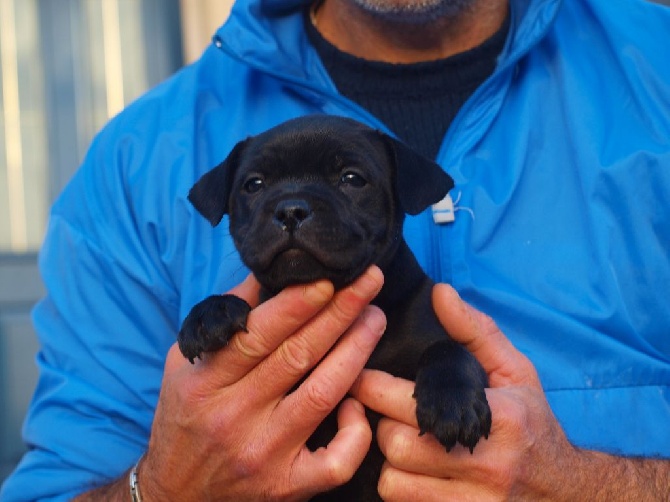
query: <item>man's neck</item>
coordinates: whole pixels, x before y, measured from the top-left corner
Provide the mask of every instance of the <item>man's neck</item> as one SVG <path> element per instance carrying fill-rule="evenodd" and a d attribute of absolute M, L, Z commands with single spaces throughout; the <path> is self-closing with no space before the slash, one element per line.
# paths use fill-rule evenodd
<path fill-rule="evenodd" d="M 340 50 L 363 59 L 393 63 L 412 63 L 442 59 L 474 48 L 493 35 L 501 26 L 507 14 L 508 4 L 507 0 L 477 2 L 474 7 L 457 18 L 446 17 L 434 21 L 430 25 L 390 22 L 364 11 L 348 0 L 324 0 L 316 12 L 312 11 L 312 21 L 323 37 Z"/>

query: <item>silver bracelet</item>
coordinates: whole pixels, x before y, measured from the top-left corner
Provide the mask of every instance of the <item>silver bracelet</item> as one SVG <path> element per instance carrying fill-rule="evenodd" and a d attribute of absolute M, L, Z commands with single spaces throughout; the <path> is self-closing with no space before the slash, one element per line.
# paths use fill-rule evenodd
<path fill-rule="evenodd" d="M 142 498 L 140 493 L 137 473 L 139 465 L 144 455 L 142 455 L 134 466 L 131 470 L 129 476 L 129 485 L 131 500 L 133 502 L 142 502 Z"/>

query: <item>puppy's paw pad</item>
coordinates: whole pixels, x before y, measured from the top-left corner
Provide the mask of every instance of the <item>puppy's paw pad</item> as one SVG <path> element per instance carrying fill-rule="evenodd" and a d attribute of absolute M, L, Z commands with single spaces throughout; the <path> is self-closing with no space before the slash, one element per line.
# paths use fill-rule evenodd
<path fill-rule="evenodd" d="M 487 438 L 490 432 L 491 424 L 491 414 L 484 390 L 470 387 L 445 388 L 437 386 L 425 385 L 417 385 L 415 392 L 415 397 L 417 401 L 417 418 L 421 433 L 429 432 L 434 435 L 443 446 L 449 451 L 458 443 L 466 447 L 472 452 L 481 437 Z"/>
<path fill-rule="evenodd" d="M 184 321 L 178 336 L 178 345 L 183 355 L 192 363 L 196 357 L 200 358 L 203 352 L 212 352 L 220 349 L 225 346 L 233 335 L 239 331 L 246 331 L 246 321 L 251 308 L 245 301 L 233 295 L 212 295 L 194 306 Z"/>

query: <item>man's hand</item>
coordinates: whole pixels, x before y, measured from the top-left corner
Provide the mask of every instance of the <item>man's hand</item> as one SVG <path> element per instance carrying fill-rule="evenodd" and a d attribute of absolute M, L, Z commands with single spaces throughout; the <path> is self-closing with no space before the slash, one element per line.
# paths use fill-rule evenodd
<path fill-rule="evenodd" d="M 351 400 L 345 401 L 339 411 L 339 432 L 327 449 L 310 452 L 304 444 L 316 427 L 339 403 L 363 367 L 385 328 L 385 318 L 379 310 L 368 306 L 384 282 L 377 268 L 370 270 L 351 286 L 333 295 L 332 284 L 325 282 L 290 288 L 254 309 L 248 319 L 248 333 L 237 333 L 227 347 L 193 366 L 173 347 L 167 358 L 164 380 L 148 452 L 139 474 L 144 500 L 222 500 L 303 499 L 341 484 L 351 477 L 367 452 L 371 439 L 371 432 L 361 407 Z M 246 283 L 234 292 L 253 304 L 256 291 Z M 290 394 L 291 389 L 315 366 L 314 371 Z"/>
<path fill-rule="evenodd" d="M 487 398 L 492 410 L 493 424 L 489 439 L 478 444 L 472 455 L 466 448 L 456 447 L 449 453 L 430 435 L 418 436 L 413 397 L 414 384 L 377 371 L 365 370 L 352 389 L 352 395 L 364 404 L 388 417 L 380 422 L 377 434 L 381 449 L 387 459 L 379 483 L 379 492 L 386 501 L 510 500 L 638 500 L 663 500 L 670 492 L 670 461 L 628 459 L 578 449 L 570 444 L 548 405 L 535 369 L 529 360 L 514 348 L 491 319 L 463 302 L 451 287 L 441 284 L 434 287 L 433 302 L 437 315 L 449 333 L 472 352 L 488 373 L 491 388 L 487 390 Z"/>
<path fill-rule="evenodd" d="M 362 369 L 385 329 L 385 317 L 379 309 L 368 305 L 382 287 L 383 279 L 380 269 L 372 267 L 349 287 L 335 293 L 330 282 L 291 287 L 252 310 L 247 323 L 248 332 L 237 333 L 226 347 L 191 364 L 182 356 L 175 344 L 169 352 L 148 450 L 139 467 L 138 480 L 144 502 L 172 500 L 187 501 L 302 500 L 348 481 L 362 461 L 370 446 L 372 434 L 362 406 L 353 399 L 344 400 L 338 411 L 339 432 L 328 446 L 311 453 L 304 444 L 317 426 L 341 401 Z M 78 500 L 95 500 L 95 495 L 105 495 L 108 500 L 128 500 L 128 481 L 122 480 Z M 230 292 L 247 300 L 252 306 L 258 303 L 259 286 L 252 277 Z"/>

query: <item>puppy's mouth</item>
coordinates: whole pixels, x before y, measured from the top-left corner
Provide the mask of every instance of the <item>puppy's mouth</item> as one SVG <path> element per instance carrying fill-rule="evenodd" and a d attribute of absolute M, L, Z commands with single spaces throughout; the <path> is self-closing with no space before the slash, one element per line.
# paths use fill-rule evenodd
<path fill-rule="evenodd" d="M 291 238 L 290 242 L 274 251 L 269 257 L 269 260 L 262 273 L 267 273 L 274 270 L 289 277 L 312 275 L 319 273 L 323 274 L 327 270 L 336 273 L 341 272 L 344 267 L 340 267 L 332 253 L 324 252 L 318 248 L 314 249 Z"/>
<path fill-rule="evenodd" d="M 312 269 L 316 267 L 327 268 L 314 254 L 300 247 L 290 247 L 275 254 L 271 261 L 269 267 L 265 270 L 274 269 L 281 270 L 288 275 L 294 275 L 304 269 Z"/>
<path fill-rule="evenodd" d="M 350 254 L 345 257 L 340 253 L 329 250 L 311 246 L 297 239 L 291 238 L 282 243 L 278 243 L 254 255 L 253 262 L 247 264 L 262 285 L 272 293 L 276 293 L 290 285 L 307 283 L 322 279 L 330 280 L 338 290 L 346 285 L 362 272 L 361 265 L 357 266 L 355 262 L 360 261 L 361 256 L 355 257 Z"/>
<path fill-rule="evenodd" d="M 299 266 L 307 258 L 311 258 L 312 254 L 301 247 L 289 247 L 284 250 L 277 252 L 272 262 L 281 261 L 283 262 L 294 263 Z"/>

